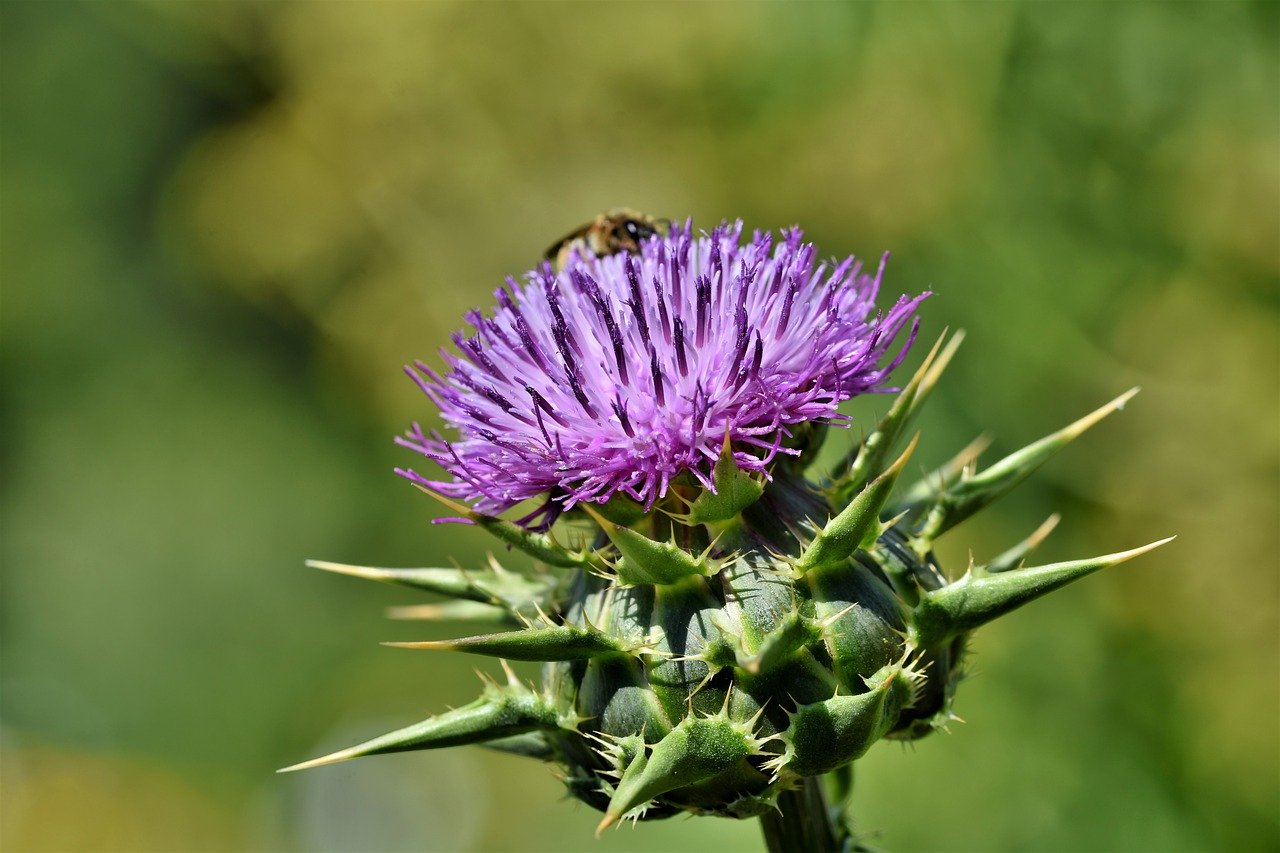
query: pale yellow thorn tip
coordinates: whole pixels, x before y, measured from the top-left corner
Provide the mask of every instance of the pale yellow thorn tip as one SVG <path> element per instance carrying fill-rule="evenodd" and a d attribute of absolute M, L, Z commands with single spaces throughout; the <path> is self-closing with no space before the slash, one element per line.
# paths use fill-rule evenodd
<path fill-rule="evenodd" d="M 993 439 L 990 435 L 984 433 L 978 435 L 955 456 L 951 466 L 958 470 L 975 461 L 991 446 Z"/>
<path fill-rule="evenodd" d="M 882 532 L 887 531 L 895 527 L 897 523 L 910 514 L 910 510 L 905 510 L 882 524 Z"/>
<path fill-rule="evenodd" d="M 917 371 L 917 376 L 922 379 L 928 372 L 936 355 L 946 339 L 948 334 L 948 329 L 944 328 L 922 361 Z"/>
<path fill-rule="evenodd" d="M 1130 550 L 1107 555 L 1098 558 L 1098 562 L 1113 565 L 1125 562 L 1154 550 L 1178 538 L 1174 535 Z"/>
<path fill-rule="evenodd" d="M 903 469 L 907 462 L 914 452 L 918 444 L 920 437 L 920 433 L 916 432 L 911 439 L 900 456 L 889 468 L 885 473 L 891 472 L 895 475 Z"/>
<path fill-rule="evenodd" d="M 454 644 L 450 641 L 445 640 L 443 641 L 396 642 L 390 641 L 380 643 L 380 645 L 387 647 L 411 649 L 446 650 L 451 649 Z"/>
<path fill-rule="evenodd" d="M 922 381 L 922 386 L 927 392 L 935 385 L 965 339 L 966 334 L 964 329 L 960 328 L 955 331 L 938 356 L 929 367 Z"/>
<path fill-rule="evenodd" d="M 433 498 L 449 509 L 465 517 L 471 517 L 475 514 L 470 508 L 439 493 L 418 483 L 414 482 L 412 485 Z"/>
<path fill-rule="evenodd" d="M 585 502 L 577 505 L 581 508 L 603 529 L 607 532 L 612 529 L 616 528 L 616 525 L 604 517 Z"/>
<path fill-rule="evenodd" d="M 365 579 L 381 579 L 385 577 L 386 570 L 381 568 L 350 565 L 318 560 L 308 560 L 304 562 L 307 567 Z"/>
<path fill-rule="evenodd" d="M 596 828 L 595 832 L 595 836 L 598 840 L 603 835 L 604 831 L 617 822 L 618 816 L 610 814 L 606 814 L 604 818 L 600 822 Z"/>
<path fill-rule="evenodd" d="M 1140 391 L 1140 387 L 1134 387 L 1091 413 L 1078 420 L 1066 428 L 1064 432 L 1074 436 L 1080 434 L 1114 412 L 1122 410 L 1129 400 L 1133 398 Z"/>
<path fill-rule="evenodd" d="M 348 749 L 279 769 L 276 773 L 287 773 L 345 761 L 359 756 L 353 749 Z"/>
<path fill-rule="evenodd" d="M 1061 515 L 1055 512 L 1048 517 L 1027 539 L 1027 543 L 1030 549 L 1035 549 L 1049 536 L 1059 523 L 1061 519 Z"/>
<path fill-rule="evenodd" d="M 386 612 L 387 618 L 399 620 L 431 620 L 443 618 L 444 608 L 437 604 L 428 604 L 424 605 L 409 605 L 389 607 Z"/>
<path fill-rule="evenodd" d="M 1124 405 L 1141 391 L 1141 386 L 1135 386 L 1128 391 L 1116 398 L 1113 404 L 1117 409 L 1123 409 Z"/>
<path fill-rule="evenodd" d="M 516 674 L 507 660 L 503 658 L 499 658 L 499 662 L 508 682 L 509 686 L 520 686 L 520 682 Z"/>

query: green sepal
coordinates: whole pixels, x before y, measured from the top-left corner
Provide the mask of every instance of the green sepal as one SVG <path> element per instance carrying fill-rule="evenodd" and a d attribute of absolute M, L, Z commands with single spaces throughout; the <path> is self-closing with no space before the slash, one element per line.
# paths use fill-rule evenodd
<path fill-rule="evenodd" d="M 740 469 L 733 457 L 728 431 L 727 430 L 721 454 L 713 470 L 714 491 L 707 488 L 694 500 L 685 522 L 691 525 L 723 523 L 735 519 L 740 513 L 759 499 L 765 489 L 761 479 Z"/>
<path fill-rule="evenodd" d="M 869 690 L 856 695 L 838 695 L 823 701 L 801 706 L 791 714 L 788 728 L 780 738 L 785 745 L 783 753 L 765 765 L 776 771 L 782 769 L 799 776 L 816 776 L 830 772 L 859 758 L 894 726 L 901 711 L 912 703 L 921 676 L 899 663 L 883 667 L 865 680 Z"/>
<path fill-rule="evenodd" d="M 596 742 L 595 752 L 613 768 L 604 774 L 620 780 L 625 770 L 636 757 L 645 753 L 646 743 L 644 736 L 640 734 L 617 736 L 605 734 L 587 734 L 588 738 Z"/>
<path fill-rule="evenodd" d="M 890 496 L 897 478 L 917 445 L 918 435 L 912 440 L 897 461 L 870 483 L 818 533 L 792 565 L 795 572 L 801 575 L 814 569 L 838 564 L 853 554 L 856 550 L 870 546 L 887 527 L 880 522 L 880 512 Z"/>
<path fill-rule="evenodd" d="M 985 434 L 977 437 L 945 463 L 927 474 L 906 488 L 899 491 L 898 496 L 891 505 L 887 513 L 894 516 L 903 515 L 909 522 L 914 520 L 937 501 L 939 495 L 959 478 L 965 470 L 974 464 L 979 457 L 990 445 L 991 438 Z"/>
<path fill-rule="evenodd" d="M 388 618 L 400 620 L 482 622 L 513 622 L 511 611 L 502 607 L 466 600 L 417 605 L 388 607 L 386 614 Z"/>
<path fill-rule="evenodd" d="M 593 729 L 604 732 L 641 732 L 646 740 L 656 741 L 672 729 L 673 721 L 649 682 L 645 663 L 634 656 L 606 656 L 589 661 L 578 685 L 574 701 L 577 711 L 585 717 L 591 719 Z"/>
<path fill-rule="evenodd" d="M 305 564 L 309 567 L 429 592 L 465 601 L 497 606 L 512 612 L 522 611 L 546 600 L 554 584 L 554 579 L 547 577 L 530 577 L 503 569 L 491 556 L 489 570 L 471 571 L 454 568 L 406 568 L 396 569 L 347 565 L 325 561 L 308 560 Z"/>
<path fill-rule="evenodd" d="M 566 625 L 553 625 L 449 640 L 414 642 L 389 642 L 382 645 L 398 648 L 457 651 L 515 660 L 544 662 L 582 660 L 609 655 L 626 654 L 644 645 L 629 646 L 595 629 Z"/>
<path fill-rule="evenodd" d="M 888 412 L 884 415 L 870 434 L 836 466 L 833 472 L 833 500 L 838 504 L 845 504 L 870 481 L 884 472 L 894 445 L 914 413 L 918 410 L 957 350 L 964 337 L 963 332 L 957 332 L 938 356 L 946 335 L 944 331 L 905 387 L 899 392 Z"/>
<path fill-rule="evenodd" d="M 765 634 L 754 654 L 747 655 L 738 650 L 735 663 L 738 667 L 753 675 L 771 670 L 805 646 L 820 641 L 823 635 L 823 625 L 817 620 L 808 618 L 795 611 L 791 611 L 782 617 L 774 629 Z"/>
<path fill-rule="evenodd" d="M 485 603 L 492 602 L 492 596 L 478 587 L 472 575 L 460 569 L 448 568 L 388 568 L 357 566 L 317 560 L 306 560 L 305 566 L 346 575 L 430 592 L 454 598 Z"/>
<path fill-rule="evenodd" d="M 673 584 L 692 576 L 710 576 L 718 572 L 718 564 L 709 559 L 707 552 L 695 556 L 672 542 L 659 542 L 633 530 L 613 523 L 589 507 L 583 507 L 593 517 L 622 556 L 614 568 L 617 581 L 624 585 L 660 585 Z"/>
<path fill-rule="evenodd" d="M 669 791 L 706 780 L 732 769 L 736 764 L 758 751 L 758 742 L 751 736 L 749 725 L 735 724 L 722 715 L 708 718 L 687 717 L 660 740 L 647 753 L 640 753 L 630 762 L 612 796 L 605 816 L 597 828 L 597 836 L 632 810 Z"/>
<path fill-rule="evenodd" d="M 475 524 L 506 543 L 549 565 L 564 568 L 592 569 L 599 566 L 590 551 L 570 551 L 558 542 L 548 533 L 540 533 L 528 530 L 507 520 L 477 512 L 418 483 L 413 483 L 415 487 L 432 497 L 454 512 L 461 518 Z"/>
<path fill-rule="evenodd" d="M 948 585 L 925 594 L 913 611 L 910 629 L 915 646 L 931 648 L 970 631 L 1047 593 L 1094 572 L 1129 560 L 1171 541 L 1170 537 L 1135 549 L 1089 559 L 1056 563 L 986 576 L 978 576 L 971 573 Z"/>
<path fill-rule="evenodd" d="M 617 493 L 606 502 L 594 505 L 595 510 L 608 519 L 618 525 L 629 526 L 638 522 L 647 515 L 644 505 L 625 494 Z"/>
<path fill-rule="evenodd" d="M 882 539 L 871 547 L 869 554 L 871 561 L 879 568 L 897 596 L 910 608 L 918 603 L 921 592 L 921 581 L 913 565 L 902 559 L 899 553 Z"/>
<path fill-rule="evenodd" d="M 939 495 L 919 535 L 916 549 L 920 554 L 928 551 L 936 538 L 1006 493 L 1078 436 L 1110 414 L 1122 408 L 1140 389 L 1134 388 L 1079 420 L 1011 454 L 980 473 L 968 476 L 949 486 Z"/>
<path fill-rule="evenodd" d="M 727 814 L 739 819 L 757 818 L 778 810 L 777 800 L 783 789 L 782 783 L 774 783 L 765 788 L 760 794 L 746 794 L 727 804 L 723 809 Z"/>
<path fill-rule="evenodd" d="M 500 752 L 531 758 L 542 761 L 555 761 L 558 754 L 549 741 L 548 735 L 540 731 L 524 733 L 481 743 L 484 748 Z"/>
<path fill-rule="evenodd" d="M 503 519 L 472 512 L 469 517 L 478 526 L 510 545 L 549 565 L 564 568 L 590 569 L 597 565 L 588 552 L 570 551 L 558 542 L 548 533 L 533 532 Z"/>
<path fill-rule="evenodd" d="M 1018 569 L 1024 559 L 1044 541 L 1057 525 L 1061 517 L 1055 512 L 1045 520 L 1030 536 L 983 565 L 970 570 L 977 576 L 998 574 Z"/>
<path fill-rule="evenodd" d="M 529 732 L 559 729 L 559 715 L 556 709 L 541 696 L 520 685 L 501 687 L 490 685 L 483 696 L 469 704 L 338 752 L 285 768 L 278 772 L 289 772 L 370 755 L 431 749 L 493 741 Z"/>
<path fill-rule="evenodd" d="M 716 711 L 723 701 L 723 690 L 707 684 L 714 672 L 724 665 L 733 665 L 733 651 L 728 652 L 727 661 L 712 662 L 711 658 L 724 654 L 725 648 L 708 648 L 711 643 L 727 644 L 713 628 L 720 616 L 722 604 L 711 592 L 705 578 L 691 577 L 679 583 L 653 587 L 650 597 L 653 603 L 649 621 L 653 628 L 661 632 L 663 640 L 660 648 L 671 656 L 646 661 L 648 686 L 671 720 L 679 720 L 691 710 Z M 689 631 L 690 624 L 701 624 L 707 627 L 706 633 Z"/>
<path fill-rule="evenodd" d="M 883 667 L 900 660 L 902 642 L 907 626 L 902 602 L 860 558 L 843 565 L 816 570 L 805 577 L 813 599 L 816 618 L 821 620 L 824 630 L 824 645 L 836 684 L 831 691 L 817 698 L 828 698 L 836 689 L 849 693 Z M 817 701 L 795 694 L 797 700 L 808 702 Z"/>

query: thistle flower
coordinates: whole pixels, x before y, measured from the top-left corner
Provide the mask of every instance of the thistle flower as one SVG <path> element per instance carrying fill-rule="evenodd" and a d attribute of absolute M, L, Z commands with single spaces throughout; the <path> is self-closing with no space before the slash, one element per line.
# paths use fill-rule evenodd
<path fill-rule="evenodd" d="M 473 311 L 444 377 L 420 363 L 409 371 L 458 434 L 454 440 L 413 428 L 401 442 L 440 464 L 453 478 L 442 483 L 401 471 L 453 512 L 539 560 L 538 569 L 516 573 L 492 559 L 486 569 L 379 569 L 313 561 L 312 566 L 442 594 L 453 602 L 401 609 L 396 615 L 505 624 L 509 629 L 449 641 L 390 644 L 503 658 L 506 683 L 488 682 L 476 702 L 291 770 L 371 754 L 478 743 L 556 764 L 571 794 L 605 813 L 600 827 L 683 812 L 761 819 L 770 850 L 855 848 L 846 813 L 851 764 L 881 738 L 915 739 L 947 724 L 971 631 L 1040 595 L 1163 543 L 1091 559 L 1022 567 L 1057 516 L 1011 549 L 949 582 L 932 553 L 936 539 L 1005 493 L 1086 429 L 1123 405 L 1137 389 L 977 473 L 975 446 L 911 486 L 897 486 L 919 436 L 895 450 L 962 339 L 937 342 L 880 420 L 826 475 L 808 479 L 821 427 L 846 420 L 835 407 L 856 394 L 883 390 L 914 337 L 920 296 L 899 298 L 884 312 L 874 308 L 884 266 L 866 276 L 854 259 L 823 265 L 797 230 L 745 240 L 737 223 L 697 236 L 690 225 L 654 230 L 622 251 L 593 253 L 590 243 L 500 289 L 492 318 Z M 523 684 L 505 666 L 505 659 L 544 661 L 541 687 Z M 516 523 L 495 515 L 535 497 L 540 507 Z"/>
<path fill-rule="evenodd" d="M 495 292 L 498 307 L 492 319 L 470 311 L 471 335 L 452 338 L 461 355 L 442 353 L 451 370 L 442 378 L 420 361 L 407 371 L 461 436 L 456 442 L 425 434 L 417 424 L 399 442 L 436 462 L 453 476 L 453 482 L 433 482 L 408 469 L 401 474 L 494 514 L 543 495 L 544 525 L 579 502 L 603 503 L 619 492 L 651 508 L 685 472 L 706 488 L 714 488 L 711 475 L 727 435 L 739 469 L 765 472 L 777 453 L 799 455 L 800 450 L 783 444 L 795 425 L 843 420 L 836 405 L 858 394 L 883 389 L 888 375 L 906 354 L 906 345 L 890 360 L 885 354 L 924 296 L 900 298 L 886 314 L 872 316 L 885 262 L 870 276 L 852 256 L 838 263 L 820 263 L 799 229 L 788 230 L 775 248 L 771 234 L 758 232 L 744 245 L 741 221 L 696 237 L 688 224 L 641 245 L 639 255 L 576 256 L 559 274 L 549 262 Z"/>

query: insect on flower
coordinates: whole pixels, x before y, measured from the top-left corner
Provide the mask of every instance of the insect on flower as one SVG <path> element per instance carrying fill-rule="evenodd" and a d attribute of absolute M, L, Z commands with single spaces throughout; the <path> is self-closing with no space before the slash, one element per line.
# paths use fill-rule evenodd
<path fill-rule="evenodd" d="M 585 251 L 596 257 L 602 257 L 623 252 L 638 254 L 643 241 L 655 236 L 666 234 L 670 227 L 670 221 L 663 219 L 657 219 L 626 208 L 616 208 L 598 216 L 590 222 L 568 234 L 549 247 L 544 254 L 545 259 L 552 262 L 557 272 L 564 269 L 572 253 Z"/>

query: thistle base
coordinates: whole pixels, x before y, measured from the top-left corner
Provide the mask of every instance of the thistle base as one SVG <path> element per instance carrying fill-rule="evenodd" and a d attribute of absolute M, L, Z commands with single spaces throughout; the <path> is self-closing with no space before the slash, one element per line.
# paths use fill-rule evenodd
<path fill-rule="evenodd" d="M 778 798 L 778 810 L 770 812 L 759 818 L 769 853 L 839 853 L 843 848 L 842 834 L 833 823 L 820 778 L 806 778 L 800 787 L 783 793 Z"/>

